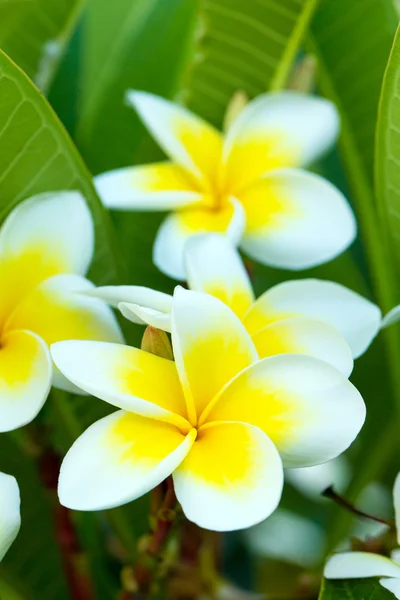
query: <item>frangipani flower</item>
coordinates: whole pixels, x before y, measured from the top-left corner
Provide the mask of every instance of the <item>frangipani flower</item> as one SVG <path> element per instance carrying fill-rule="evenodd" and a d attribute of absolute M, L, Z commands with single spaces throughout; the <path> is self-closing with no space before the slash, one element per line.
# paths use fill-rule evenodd
<path fill-rule="evenodd" d="M 306 356 L 287 355 L 260 360 L 251 339 L 239 319 L 225 304 L 209 295 L 185 290 L 178 287 L 175 291 L 172 310 L 172 342 L 176 363 L 124 345 L 77 341 L 60 342 L 52 345 L 52 356 L 58 367 L 69 380 L 86 391 L 122 409 L 96 422 L 75 443 L 63 461 L 59 482 L 59 496 L 62 504 L 77 510 L 99 510 L 120 505 L 141 496 L 172 473 L 177 497 L 188 519 L 208 529 L 229 530 L 244 528 L 261 521 L 271 514 L 280 500 L 283 482 L 283 466 L 305 466 L 329 460 L 344 451 L 355 438 L 364 421 L 365 407 L 360 394 L 344 376 L 325 362 Z"/>
<path fill-rule="evenodd" d="M 395 595 L 396 599 L 400 600 L 400 547 L 392 552 L 391 558 L 376 554 L 367 552 L 346 552 L 333 555 L 327 561 L 324 572 L 324 576 L 328 579 L 344 579 L 361 578 L 380 577 L 380 584 Z M 395 480 L 393 494 L 397 533 L 397 541 L 400 545 L 400 472 Z"/>
<path fill-rule="evenodd" d="M 382 313 L 376 305 L 350 290 L 336 283 L 314 279 L 287 281 L 271 288 L 256 300 L 249 277 L 237 251 L 224 236 L 216 234 L 198 235 L 188 242 L 185 252 L 185 272 L 190 289 L 207 293 L 217 297 L 228 305 L 237 314 L 250 334 L 261 358 L 284 353 L 308 354 L 327 361 L 348 376 L 352 372 L 353 358 L 363 353 L 379 330 Z M 172 298 L 166 294 L 136 286 L 110 286 L 97 288 L 90 293 L 118 306 L 126 318 L 138 323 L 145 323 L 171 332 L 171 316 Z"/>
<path fill-rule="evenodd" d="M 71 389 L 71 385 L 53 368 L 48 346 L 55 341 L 66 339 L 93 339 L 120 342 L 122 338 L 118 325 L 109 307 L 101 301 L 79 293 L 95 287 L 83 277 L 91 262 L 94 244 L 94 235 L 91 215 L 82 196 L 76 192 L 62 192 L 55 194 L 43 194 L 23 202 L 8 216 L 0 230 L 0 276 L 1 286 L 0 309 L 0 431 L 8 431 L 26 424 L 34 418 L 46 400 L 51 384 L 64 389 Z"/>
<path fill-rule="evenodd" d="M 127 210 L 175 210 L 163 223 L 155 240 L 153 260 L 162 271 L 174 278 L 184 279 L 183 251 L 187 239 L 195 234 L 207 232 L 222 232 L 252 257 L 266 265 L 295 270 L 307 268 L 330 260 L 346 249 L 355 238 L 356 228 L 354 216 L 342 193 L 323 178 L 298 168 L 315 160 L 333 144 L 339 129 L 338 116 L 334 106 L 326 100 L 289 91 L 262 95 L 248 104 L 233 121 L 225 136 L 185 108 L 148 93 L 128 91 L 127 100 L 137 111 L 142 120 L 171 161 L 120 169 L 97 176 L 94 183 L 107 208 Z"/>
<path fill-rule="evenodd" d="M 0 561 L 1 561 L 19 532 L 21 522 L 20 511 L 20 497 L 19 488 L 16 479 L 12 476 L 4 473 L 0 473 Z"/>

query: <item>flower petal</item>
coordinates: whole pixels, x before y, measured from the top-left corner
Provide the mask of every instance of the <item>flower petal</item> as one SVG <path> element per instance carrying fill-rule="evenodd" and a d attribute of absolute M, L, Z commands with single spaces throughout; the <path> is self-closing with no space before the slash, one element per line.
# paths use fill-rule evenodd
<path fill-rule="evenodd" d="M 187 402 L 189 419 L 193 424 L 206 406 L 222 388 L 235 375 L 258 359 L 258 355 L 248 334 L 237 316 L 221 301 L 206 294 L 185 290 L 179 286 L 175 289 L 172 316 L 172 341 L 176 365 Z"/>
<path fill-rule="evenodd" d="M 123 342 L 123 337 L 116 319 L 111 309 L 99 299 L 90 297 L 80 293 L 94 289 L 94 285 L 82 277 L 75 275 L 59 275 L 48 279 L 37 286 L 24 298 L 11 315 L 5 326 L 5 330 L 24 329 L 34 332 L 42 338 L 49 346 L 55 342 L 72 339 L 78 340 L 83 339 L 97 341 Z M 53 373 L 53 384 L 58 387 L 76 393 L 76 389 L 55 369 Z"/>
<path fill-rule="evenodd" d="M 380 579 L 380 584 L 386 589 L 393 593 L 395 597 L 399 600 L 400 600 L 400 578 L 382 578 L 384 579 Z"/>
<path fill-rule="evenodd" d="M 326 563 L 324 570 L 324 576 L 328 579 L 368 578 L 377 576 L 400 577 L 400 566 L 395 564 L 389 558 L 376 554 L 364 552 L 345 552 L 331 556 Z"/>
<path fill-rule="evenodd" d="M 297 355 L 281 355 L 262 360 L 251 366 L 236 377 L 220 394 L 200 418 L 200 424 L 205 422 L 233 420 L 252 424 L 260 428 L 268 435 L 279 451 L 285 467 L 303 467 L 325 462 L 344 452 L 353 441 L 362 427 L 365 417 L 365 405 L 358 391 L 345 377 L 330 365 L 313 357 Z"/>
<path fill-rule="evenodd" d="M 187 178 L 182 168 L 166 162 L 132 167 L 127 167 L 103 173 L 94 178 L 95 187 L 105 206 L 110 209 L 125 210 L 162 211 L 189 205 L 198 202 L 202 196 L 194 189 L 191 181 Z"/>
<path fill-rule="evenodd" d="M 34 419 L 42 407 L 47 398 L 50 389 L 52 372 L 51 359 L 45 342 L 32 332 L 26 331 L 12 331 L 2 336 L 0 352 L 0 432 L 10 431 L 25 425 Z"/>
<path fill-rule="evenodd" d="M 20 509 L 20 497 L 19 488 L 16 479 L 12 476 L 4 473 L 0 473 L 0 561 L 1 561 L 18 534 L 21 522 Z"/>
<path fill-rule="evenodd" d="M 76 510 L 103 510 L 127 503 L 143 495 L 169 476 L 185 457 L 192 446 L 196 433 L 193 429 L 186 437 L 175 426 L 122 411 L 118 411 L 93 424 L 81 435 L 68 452 L 62 464 L 58 489 L 60 501 L 63 505 Z"/>
<path fill-rule="evenodd" d="M 393 500 L 394 504 L 395 518 L 397 534 L 397 540 L 400 545 L 400 473 L 396 476 L 393 492 Z"/>
<path fill-rule="evenodd" d="M 274 511 L 280 500 L 283 484 L 283 472 L 282 465 L 278 452 L 267 436 L 257 428 L 241 423 L 219 423 L 205 426 L 199 430 L 198 437 L 189 454 L 173 474 L 175 492 L 185 514 L 189 520 L 204 528 L 219 531 L 226 531 L 246 528 L 262 521 Z"/>
<path fill-rule="evenodd" d="M 119 303 L 119 309 L 124 317 L 133 322 L 139 324 L 146 324 L 164 331 L 171 332 L 171 313 L 169 312 L 165 313 L 155 309 L 141 306 L 137 304 L 133 304 L 124 302 Z"/>
<path fill-rule="evenodd" d="M 318 175 L 297 169 L 277 169 L 266 175 L 240 194 L 239 198 L 243 205 L 246 215 L 246 229 L 241 246 L 243 250 L 253 258 L 266 265 L 294 270 L 308 268 L 329 261 L 344 251 L 354 240 L 356 233 L 356 222 L 352 211 L 343 194 L 329 182 Z"/>
<path fill-rule="evenodd" d="M 22 254 L 35 255 L 39 267 L 41 263 L 55 265 L 50 274 L 70 272 L 80 274 L 85 274 L 91 262 L 94 248 L 94 232 L 92 216 L 83 196 L 78 191 L 65 191 L 42 194 L 31 198 L 18 205 L 7 218 L 0 231 L 0 254 L 2 258 L 21 256 Z"/>
<path fill-rule="evenodd" d="M 383 317 L 381 327 L 385 328 L 394 324 L 400 321 L 400 305 L 398 305 L 393 308 Z"/>
<path fill-rule="evenodd" d="M 120 286 L 106 286 L 94 288 L 84 292 L 89 296 L 96 297 L 106 302 L 115 308 L 119 308 L 128 319 L 139 324 L 144 324 L 143 320 L 130 311 L 129 316 L 125 315 L 119 304 L 128 305 L 135 305 L 159 311 L 162 313 L 170 313 L 172 309 L 172 296 L 168 294 L 145 287 L 141 286 L 134 286 L 122 285 Z"/>
<path fill-rule="evenodd" d="M 230 199 L 225 207 L 217 211 L 210 208 L 193 208 L 180 211 L 167 217 L 162 224 L 157 234 L 153 250 L 153 261 L 159 269 L 168 275 L 176 279 L 185 280 L 186 276 L 184 261 L 184 248 L 189 238 L 195 235 L 210 232 L 224 233 L 234 245 L 238 244 L 243 234 L 245 223 L 245 216 L 242 206 L 234 199 Z"/>
<path fill-rule="evenodd" d="M 331 326 L 316 320 L 302 317 L 292 317 L 268 325 L 251 336 L 260 357 L 264 358 L 280 354 L 301 354 L 313 356 L 329 363 L 349 378 L 353 368 L 353 360 L 350 347 L 340 333 Z"/>
<path fill-rule="evenodd" d="M 171 361 L 161 358 L 138 349 L 120 344 L 114 344 L 102 342 L 76 341 L 68 341 L 52 344 L 51 351 L 54 362 L 67 379 L 85 391 L 113 405 L 138 414 L 185 427 L 189 426 L 185 419 L 185 402 L 178 377 L 175 364 Z"/>
<path fill-rule="evenodd" d="M 249 277 L 238 252 L 226 237 L 218 234 L 206 234 L 197 236 L 188 241 L 185 250 L 185 261 L 188 285 L 190 289 L 205 292 L 218 298 L 226 304 L 240 317 L 248 310 L 254 301 L 254 294 Z"/>
<path fill-rule="evenodd" d="M 305 279 L 284 282 L 271 288 L 257 299 L 245 317 L 246 328 L 253 333 L 271 323 L 288 317 L 301 316 L 309 317 L 327 323 L 339 331 L 347 341 L 355 358 L 361 355 L 367 348 L 379 330 L 381 318 L 381 311 L 376 305 L 349 289 L 337 283 L 315 279 Z"/>
<path fill-rule="evenodd" d="M 286 91 L 284 92 L 265 94 L 248 104 L 241 112 L 230 128 L 225 139 L 223 154 L 226 167 L 226 179 L 236 192 L 255 180 L 265 172 L 275 168 L 305 165 L 313 161 L 326 151 L 334 142 L 339 132 L 339 122 L 337 110 L 333 104 L 323 99 L 294 92 Z"/>
<path fill-rule="evenodd" d="M 26 294 L 30 292 L 38 283 L 54 275 L 62 273 L 86 273 L 92 258 L 94 243 L 94 237 L 92 217 L 84 199 L 79 192 L 60 192 L 39 195 L 29 199 L 17 206 L 6 219 L 0 231 L 0 278 L 2 290 L 0 298 L 0 328 L 4 323 L 10 312 Z"/>
<path fill-rule="evenodd" d="M 217 170 L 220 164 L 222 149 L 222 138 L 219 132 L 210 125 L 183 107 L 149 93 L 129 90 L 127 94 L 127 100 L 137 111 L 142 120 L 161 147 L 170 157 L 191 174 L 199 182 L 209 184 L 216 179 Z"/>

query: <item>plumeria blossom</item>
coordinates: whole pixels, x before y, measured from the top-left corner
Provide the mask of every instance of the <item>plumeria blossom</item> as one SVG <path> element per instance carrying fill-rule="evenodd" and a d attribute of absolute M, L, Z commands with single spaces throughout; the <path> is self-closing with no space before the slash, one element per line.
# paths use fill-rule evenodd
<path fill-rule="evenodd" d="M 198 235 L 189 241 L 185 250 L 185 273 L 190 289 L 207 293 L 217 297 L 230 307 L 242 321 L 262 358 L 283 353 L 307 354 L 327 361 L 348 376 L 352 371 L 353 357 L 357 357 L 365 351 L 379 330 L 381 321 L 381 311 L 375 304 L 343 286 L 333 282 L 314 279 L 288 281 L 272 287 L 256 300 L 250 280 L 239 254 L 226 237 L 219 234 Z M 89 292 L 119 307 L 125 317 L 137 323 L 145 323 L 171 332 L 171 318 L 172 296 L 139 286 L 105 286 Z"/>
<path fill-rule="evenodd" d="M 49 345 L 55 341 L 67 339 L 93 339 L 123 342 L 119 328 L 111 310 L 104 302 L 80 293 L 94 287 L 84 276 L 92 259 L 94 244 L 94 234 L 91 214 L 82 196 L 76 192 L 61 192 L 36 196 L 23 202 L 8 216 L 0 230 L 0 276 L 1 286 L 0 311 L 0 431 L 9 431 L 30 422 L 40 410 L 46 400 L 51 384 L 64 389 L 76 391 L 52 365 L 49 349 Z"/>
<path fill-rule="evenodd" d="M 97 191 L 107 207 L 122 210 L 174 210 L 161 225 L 154 244 L 153 260 L 162 271 L 177 279 L 184 279 L 183 251 L 186 241 L 195 234 L 213 231 L 224 233 L 250 256 L 263 264 L 288 269 L 299 270 L 329 261 L 347 248 L 356 236 L 356 226 L 354 216 L 344 196 L 329 182 L 300 168 L 314 161 L 332 145 L 338 135 L 339 121 L 336 109 L 326 100 L 289 91 L 262 95 L 247 105 L 232 122 L 224 136 L 210 125 L 183 107 L 145 92 L 128 91 L 127 102 L 135 108 L 144 123 L 171 161 L 124 168 L 102 174 L 94 178 Z"/>
<path fill-rule="evenodd" d="M 380 577 L 380 584 L 395 595 L 396 599 L 400 600 L 400 548 L 396 548 L 392 553 L 391 558 L 376 554 L 367 552 L 346 552 L 333 555 L 327 561 L 324 572 L 324 576 L 328 579 L 344 579 L 361 578 Z M 397 533 L 397 541 L 400 545 L 400 472 L 395 481 L 393 493 Z"/>
<path fill-rule="evenodd" d="M 16 479 L 12 476 L 4 473 L 0 473 L 0 561 L 1 561 L 19 532 L 21 522 L 20 511 L 20 497 L 19 488 Z"/>
<path fill-rule="evenodd" d="M 117 506 L 141 496 L 172 474 L 177 497 L 188 519 L 205 528 L 216 530 L 231 530 L 245 528 L 263 520 L 274 511 L 279 502 L 283 484 L 283 466 L 299 467 L 327 461 L 343 452 L 356 437 L 364 421 L 365 407 L 361 396 L 347 378 L 327 363 L 308 356 L 288 355 L 259 359 L 255 346 L 240 320 L 225 304 L 209 295 L 178 288 L 174 292 L 172 311 L 172 340 L 175 362 L 123 345 L 82 341 L 59 342 L 52 346 L 52 356 L 59 369 L 73 384 L 121 409 L 93 424 L 74 444 L 64 459 L 59 480 L 59 495 L 62 505 L 79 510 L 99 510 Z"/>

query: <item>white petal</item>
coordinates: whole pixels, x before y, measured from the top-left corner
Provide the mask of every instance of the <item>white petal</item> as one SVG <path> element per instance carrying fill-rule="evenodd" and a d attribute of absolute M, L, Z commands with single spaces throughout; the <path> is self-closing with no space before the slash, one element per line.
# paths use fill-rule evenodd
<path fill-rule="evenodd" d="M 187 241 L 195 235 L 210 232 L 217 232 L 224 233 L 234 245 L 238 244 L 242 236 L 245 224 L 245 218 L 242 206 L 235 199 L 231 199 L 226 207 L 220 211 L 215 211 L 205 208 L 198 209 L 194 208 L 180 211 L 167 217 L 162 224 L 157 234 L 153 250 L 153 261 L 160 270 L 171 277 L 180 280 L 185 280 L 186 276 L 184 261 L 184 251 Z"/>
<path fill-rule="evenodd" d="M 78 340 L 108 341 L 112 342 L 123 343 L 123 337 L 117 321 L 111 309 L 101 300 L 86 295 L 87 292 L 95 289 L 93 284 L 81 276 L 75 275 L 57 275 L 44 281 L 33 289 L 20 303 L 12 314 L 6 325 L 8 330 L 23 329 L 35 332 L 49 346 L 55 342 L 71 339 Z M 77 388 L 69 383 L 56 368 L 54 369 L 52 385 L 73 393 L 77 393 Z"/>
<path fill-rule="evenodd" d="M 268 173 L 250 187 L 238 195 L 246 214 L 246 230 L 241 246 L 244 251 L 257 261 L 270 266 L 294 270 L 309 268 L 331 260 L 343 252 L 353 242 L 356 235 L 356 219 L 347 201 L 339 190 L 322 177 L 299 169 L 277 169 Z"/>
<path fill-rule="evenodd" d="M 101 174 L 94 178 L 95 187 L 105 206 L 111 209 L 124 210 L 157 211 L 169 210 L 186 206 L 196 203 L 201 199 L 201 195 L 194 190 L 190 180 L 186 179 L 183 171 L 179 167 L 169 163 L 158 163 L 147 165 L 122 168 Z"/>
<path fill-rule="evenodd" d="M 186 517 L 201 527 L 217 531 L 228 531 L 246 528 L 262 521 L 274 511 L 280 500 L 283 483 L 283 474 L 282 465 L 278 452 L 268 437 L 257 428 L 241 423 L 219 423 L 206 426 L 199 431 L 198 438 L 186 458 L 173 474 L 175 491 Z"/>
<path fill-rule="evenodd" d="M 85 292 L 88 296 L 95 297 L 103 300 L 115 308 L 119 308 L 124 316 L 129 320 L 137 324 L 149 324 L 138 315 L 133 307 L 137 306 L 144 309 L 148 308 L 152 311 L 160 311 L 161 314 L 170 312 L 172 308 L 172 296 L 143 286 L 134 286 L 123 285 L 119 286 L 105 286 L 92 289 Z"/>
<path fill-rule="evenodd" d="M 188 426 L 185 417 L 185 401 L 178 377 L 175 363 L 138 349 L 120 344 L 114 344 L 102 342 L 76 341 L 67 341 L 52 344 L 51 351 L 54 362 L 67 379 L 85 391 L 113 405 L 144 416 L 176 424 L 178 426 Z"/>
<path fill-rule="evenodd" d="M 256 301 L 246 316 L 245 323 L 249 331 L 254 332 L 271 323 L 287 317 L 304 316 L 319 320 L 330 325 L 340 332 L 348 343 L 355 358 L 361 355 L 367 348 L 379 330 L 381 317 L 380 309 L 374 304 L 346 287 L 334 282 L 315 279 L 286 281 L 271 288 Z"/>
<path fill-rule="evenodd" d="M 92 216 L 83 196 L 78 191 L 66 191 L 41 194 L 24 201 L 13 210 L 4 223 L 0 232 L 0 255 L 4 258 L 35 253 L 41 256 L 43 261 L 51 261 L 59 266 L 50 274 L 63 273 L 70 273 L 85 274 L 91 262 L 94 248 L 94 232 Z"/>
<path fill-rule="evenodd" d="M 400 600 L 400 578 L 384 578 L 380 580 L 380 584 L 386 589 L 393 593 L 395 597 L 399 600 Z"/>
<path fill-rule="evenodd" d="M 333 555 L 328 560 L 325 566 L 324 572 L 324 576 L 329 579 L 369 578 L 377 576 L 400 577 L 400 566 L 395 564 L 388 558 L 377 554 L 362 552 L 347 552 Z"/>
<path fill-rule="evenodd" d="M 252 335 L 252 339 L 261 358 L 282 354 L 305 354 L 326 361 L 337 369 L 347 377 L 351 374 L 353 367 L 353 360 L 351 350 L 346 341 L 338 331 L 329 325 L 316 320 L 302 317 L 293 317 L 278 321 L 269 325 Z"/>
<path fill-rule="evenodd" d="M 7 332 L 2 338 L 2 344 L 0 350 L 0 432 L 10 431 L 25 425 L 34 419 L 46 401 L 51 386 L 52 368 L 50 355 L 46 344 L 40 337 L 29 331 L 16 331 Z"/>
<path fill-rule="evenodd" d="M 258 153 L 264 148 L 265 160 L 264 171 L 268 169 L 268 163 L 281 156 L 286 159 L 286 165 L 306 165 L 313 161 L 330 148 L 335 141 L 339 131 L 339 116 L 334 104 L 324 99 L 291 91 L 284 91 L 261 95 L 247 105 L 239 114 L 232 124 L 225 138 L 223 154 L 231 172 L 240 165 L 239 159 L 255 153 L 258 148 Z"/>
<path fill-rule="evenodd" d="M 392 325 L 396 323 L 400 320 L 400 305 L 399 305 L 390 310 L 383 318 L 382 321 L 382 328 L 384 328 Z"/>
<path fill-rule="evenodd" d="M 187 436 L 182 435 L 178 429 L 172 425 L 121 411 L 117 411 L 93 424 L 81 435 L 68 452 L 62 464 L 58 488 L 60 501 L 63 505 L 76 510 L 103 510 L 127 503 L 143 495 L 164 480 L 183 460 L 193 444 L 196 431 L 192 430 Z"/>
<path fill-rule="evenodd" d="M 214 421 L 232 420 L 249 423 L 262 429 L 278 448 L 285 467 L 305 467 L 325 462 L 343 453 L 357 436 L 365 419 L 365 405 L 358 391 L 343 375 L 326 362 L 307 356 L 286 354 L 263 359 L 247 368 L 228 384 L 201 417 L 200 423 Z"/>
<path fill-rule="evenodd" d="M 144 307 L 136 304 L 132 304 L 124 302 L 121 302 L 118 307 L 124 317 L 135 323 L 141 324 L 143 323 L 164 331 L 171 332 L 171 312 L 166 313 L 150 308 Z"/>
<path fill-rule="evenodd" d="M 322 464 L 309 467 L 289 469 L 285 469 L 285 480 L 289 482 L 304 495 L 314 500 L 326 501 L 321 494 L 325 490 L 332 485 L 340 493 L 344 492 L 351 479 L 351 469 L 350 464 L 344 455 Z"/>
<path fill-rule="evenodd" d="M 236 315 L 221 301 L 207 294 L 185 290 L 178 285 L 174 293 L 172 317 L 172 342 L 176 365 L 187 403 L 189 420 L 193 423 L 220 390 L 238 373 L 258 359 L 257 353 L 249 335 Z M 229 417 L 223 420 L 233 420 Z"/>
<path fill-rule="evenodd" d="M 210 125 L 183 107 L 149 93 L 129 90 L 126 95 L 127 102 L 135 108 L 144 123 L 163 150 L 195 180 L 207 186 L 215 179 L 220 162 L 222 150 L 222 138 L 218 131 Z"/>
<path fill-rule="evenodd" d="M 19 488 L 16 479 L 12 476 L 4 473 L 0 473 L 0 561 L 1 561 L 19 532 L 21 522 L 20 509 L 20 497 Z"/>
<path fill-rule="evenodd" d="M 185 250 L 185 261 L 188 285 L 192 290 L 205 292 L 218 298 L 226 304 L 240 317 L 248 310 L 254 300 L 254 295 L 249 277 L 237 250 L 225 236 L 218 234 L 203 234 L 195 237 L 188 241 Z"/>

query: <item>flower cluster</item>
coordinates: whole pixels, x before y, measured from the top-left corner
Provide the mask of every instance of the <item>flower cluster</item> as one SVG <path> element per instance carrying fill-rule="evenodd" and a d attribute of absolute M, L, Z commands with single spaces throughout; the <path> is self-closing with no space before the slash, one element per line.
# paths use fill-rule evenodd
<path fill-rule="evenodd" d="M 268 290 L 257 300 L 237 246 L 264 265 L 297 270 L 329 261 L 352 244 L 356 231 L 354 215 L 341 192 L 320 176 L 301 170 L 334 143 L 338 130 L 338 117 L 333 105 L 322 99 L 289 92 L 263 95 L 247 105 L 233 121 L 224 137 L 208 124 L 181 107 L 146 93 L 129 92 L 127 97 L 171 161 L 121 169 L 95 177 L 95 185 L 106 207 L 127 210 L 174 210 L 162 224 L 154 244 L 154 262 L 164 273 L 188 282 L 188 291 L 177 285 L 172 296 L 140 286 L 95 286 L 86 279 L 94 248 L 93 221 L 85 200 L 77 191 L 46 194 L 26 200 L 9 215 L 0 232 L 0 277 L 4 283 L 0 306 L 0 431 L 9 431 L 30 422 L 43 406 L 52 385 L 76 393 L 88 393 L 120 409 L 90 426 L 73 445 L 63 461 L 58 485 L 61 504 L 76 510 L 102 510 L 130 502 L 172 476 L 176 496 L 187 518 L 204 528 L 220 531 L 243 529 L 265 520 L 278 506 L 282 493 L 284 469 L 318 465 L 341 455 L 355 439 L 365 420 L 365 404 L 350 380 L 354 359 L 364 353 L 382 326 L 398 319 L 396 309 L 384 323 L 378 306 L 337 283 L 312 279 L 286 281 Z M 125 344 L 110 305 L 119 308 L 126 318 L 170 332 L 174 361 Z M 0 473 L 0 559 L 4 554 L 19 528 L 19 491 L 14 478 Z M 326 569 L 335 572 L 335 556 Z"/>

